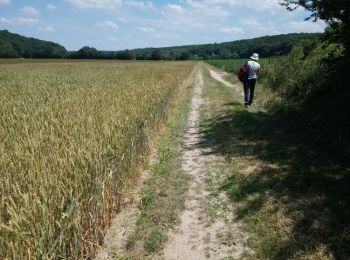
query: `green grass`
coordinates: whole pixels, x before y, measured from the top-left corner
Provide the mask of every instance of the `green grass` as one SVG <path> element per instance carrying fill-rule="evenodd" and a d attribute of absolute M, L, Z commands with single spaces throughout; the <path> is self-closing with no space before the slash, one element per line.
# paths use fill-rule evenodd
<path fill-rule="evenodd" d="M 216 60 L 208 60 L 206 61 L 207 63 L 216 67 L 222 69 L 227 72 L 232 72 L 237 73 L 239 69 L 247 60 L 247 59 L 220 59 Z M 263 68 L 264 67 L 269 66 L 269 65 L 275 58 L 263 58 L 259 60 L 259 62 Z"/>
<path fill-rule="evenodd" d="M 244 109 L 240 100 L 232 90 L 223 86 L 215 88 L 206 88 L 205 93 L 210 105 L 200 121 L 204 140 L 203 145 L 209 145 L 214 153 L 226 158 L 223 173 L 225 177 L 221 184 L 220 191 L 227 193 L 232 201 L 237 207 L 237 215 L 245 224 L 246 229 L 251 235 L 248 245 L 256 252 L 252 259 L 348 259 L 350 255 L 350 179 L 349 168 L 345 162 L 341 163 L 335 161 L 324 151 L 309 145 L 302 144 L 298 138 L 290 134 L 282 122 L 255 106 L 251 111 Z M 225 242 L 229 236 L 223 234 L 221 238 Z"/>
<path fill-rule="evenodd" d="M 192 87 L 188 87 L 186 91 L 185 96 L 181 103 L 178 103 L 174 115 L 167 124 L 165 131 L 160 138 L 158 148 L 159 157 L 155 165 L 152 166 L 150 178 L 143 189 L 143 196 L 140 203 L 140 214 L 137 221 L 134 233 L 129 236 L 127 243 L 127 251 L 123 257 L 128 259 L 128 257 L 135 258 L 141 258 L 147 255 L 159 252 L 163 247 L 167 239 L 167 231 L 178 222 L 179 213 L 184 209 L 185 198 L 190 178 L 182 169 L 181 165 L 183 138 L 187 125 L 191 99 Z"/>

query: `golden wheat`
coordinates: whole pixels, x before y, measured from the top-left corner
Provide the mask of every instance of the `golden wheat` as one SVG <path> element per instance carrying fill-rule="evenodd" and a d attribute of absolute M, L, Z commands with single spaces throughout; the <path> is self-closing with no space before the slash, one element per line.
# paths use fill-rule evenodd
<path fill-rule="evenodd" d="M 193 69 L 194 63 L 160 62 L 56 62 L 13 64 L 0 64 L 0 181 L 1 206 L 0 215 L 0 258 L 77 258 L 86 257 L 101 240 L 104 228 L 109 224 L 111 215 L 118 207 L 118 196 L 125 182 L 135 177 L 149 151 L 149 142 L 154 134 L 154 128 L 165 115 L 168 104 L 181 84 Z"/>

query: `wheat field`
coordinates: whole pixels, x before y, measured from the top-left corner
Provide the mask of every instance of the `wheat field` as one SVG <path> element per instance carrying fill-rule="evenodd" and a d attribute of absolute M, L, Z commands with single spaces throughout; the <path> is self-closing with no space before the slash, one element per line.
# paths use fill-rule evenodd
<path fill-rule="evenodd" d="M 118 208 L 118 199 L 126 184 L 133 181 L 144 164 L 149 153 L 151 140 L 155 137 L 158 124 L 166 116 L 168 106 L 180 90 L 184 81 L 194 69 L 195 63 L 189 62 L 124 62 L 102 61 L 81 61 L 61 62 L 57 61 L 8 63 L 1 61 L 0 66 L 0 183 L 0 258 L 24 259 L 47 258 L 56 259 L 89 257 L 100 242 L 113 214 Z"/>

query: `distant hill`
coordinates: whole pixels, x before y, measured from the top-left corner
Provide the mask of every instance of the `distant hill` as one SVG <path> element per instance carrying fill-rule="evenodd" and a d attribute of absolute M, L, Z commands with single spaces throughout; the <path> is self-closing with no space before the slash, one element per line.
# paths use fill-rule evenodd
<path fill-rule="evenodd" d="M 179 46 L 169 47 L 154 49 L 156 48 L 151 48 L 137 49 L 133 50 L 137 59 L 144 58 L 146 59 L 151 58 L 155 51 L 156 50 L 160 51 L 162 59 L 209 59 L 218 58 L 222 59 L 243 58 L 249 57 L 253 52 L 257 52 L 263 57 L 268 57 L 282 55 L 289 53 L 295 45 L 305 41 L 313 41 L 321 37 L 322 33 L 292 33 L 290 34 L 285 34 L 270 36 L 265 36 L 257 38 L 240 40 L 228 42 L 220 43 Z"/>
<path fill-rule="evenodd" d="M 67 51 L 64 47 L 56 43 L 25 37 L 17 34 L 11 33 L 6 30 L 0 30 L 0 58 L 63 58 Z"/>
<path fill-rule="evenodd" d="M 261 57 L 268 57 L 288 54 L 292 49 L 296 45 L 306 41 L 313 41 L 321 37 L 322 33 L 298 33 L 284 34 L 272 36 L 265 36 L 257 38 L 240 40 L 221 43 L 191 45 L 156 48 L 143 48 L 131 50 L 115 51 L 99 51 L 92 47 L 86 46 L 77 51 L 67 52 L 64 47 L 56 43 L 26 37 L 16 34 L 11 33 L 6 30 L 0 30 L 0 58 L 68 58 L 91 59 L 116 59 L 129 60 L 133 59 L 142 60 L 146 59 L 159 60 L 218 59 L 230 59 L 247 58 L 254 52 L 259 53 Z"/>

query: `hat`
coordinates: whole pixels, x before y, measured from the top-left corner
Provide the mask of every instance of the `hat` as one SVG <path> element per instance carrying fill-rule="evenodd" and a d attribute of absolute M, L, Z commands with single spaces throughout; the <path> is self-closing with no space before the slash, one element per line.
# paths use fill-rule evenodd
<path fill-rule="evenodd" d="M 250 58 L 251 59 L 257 61 L 259 60 L 259 54 L 255 53 L 254 52 Z"/>

